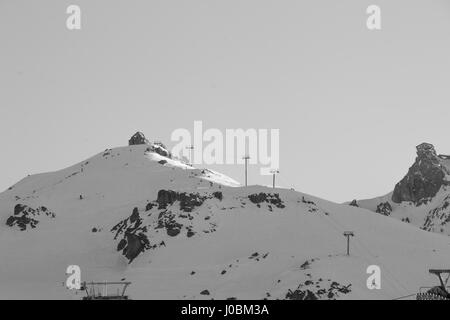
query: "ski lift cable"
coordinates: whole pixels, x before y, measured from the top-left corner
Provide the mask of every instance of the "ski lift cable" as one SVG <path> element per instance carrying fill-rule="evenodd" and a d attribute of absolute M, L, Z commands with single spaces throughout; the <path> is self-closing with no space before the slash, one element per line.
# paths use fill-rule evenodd
<path fill-rule="evenodd" d="M 357 237 L 355 243 L 356 245 L 361 247 L 363 251 L 368 253 L 377 263 L 383 270 L 386 278 L 390 279 L 394 285 L 395 284 L 400 290 L 398 291 L 407 292 L 411 289 L 405 286 L 402 281 L 400 281 L 397 275 L 392 271 L 390 267 L 387 266 L 385 262 L 382 262 L 378 256 L 374 255 L 368 247 L 360 237 Z"/>
<path fill-rule="evenodd" d="M 414 296 L 418 295 L 416 294 L 418 293 L 412 293 L 414 294 L 410 294 L 408 295 L 395 298 L 391 299 L 394 300 L 399 300 L 407 298 Z"/>
<path fill-rule="evenodd" d="M 387 277 L 393 284 L 396 289 L 397 290 L 401 293 L 408 291 L 405 287 L 402 286 L 400 282 L 395 279 L 394 277 L 388 276 Z M 327 221 L 332 228 L 339 236 L 343 234 L 341 233 L 344 232 L 345 228 L 340 228 L 338 225 L 337 221 L 330 219 L 331 220 L 327 220 Z M 363 255 L 359 256 L 369 264 L 370 264 L 374 263 L 371 261 Z M 368 253 L 366 249 L 365 251 L 361 245 L 361 252 Z M 375 258 L 377 257 L 372 257 Z"/>
<path fill-rule="evenodd" d="M 379 261 L 378 257 L 371 253 L 371 252 L 363 243 L 361 239 L 357 238 L 355 238 L 355 244 L 360 246 L 362 250 L 363 251 L 368 254 L 375 260 L 377 260 L 377 263 L 381 266 L 382 266 L 385 271 L 387 271 L 388 277 L 397 287 L 397 289 L 401 288 L 401 291 L 409 291 L 397 278 L 389 268 L 383 263 Z M 327 216 L 331 219 L 329 221 L 342 228 L 342 230 L 346 230 L 347 229 L 330 215 Z M 368 259 L 363 257 L 367 262 L 371 262 Z"/>
<path fill-rule="evenodd" d="M 383 263 L 376 257 L 373 258 L 376 259 L 378 265 L 383 268 L 384 273 L 386 278 L 387 278 L 392 281 L 392 283 L 396 285 L 400 292 L 407 292 L 411 289 L 406 288 L 399 280 L 395 274 Z M 355 244 L 360 246 L 361 247 L 363 251 L 367 251 L 367 248 L 360 242 L 362 241 L 356 241 Z"/>
<path fill-rule="evenodd" d="M 409 291 L 397 278 L 391 270 L 383 263 L 379 259 L 376 255 L 372 254 L 370 250 L 364 245 L 361 239 L 356 238 L 356 244 L 359 245 L 361 249 L 375 260 L 376 260 L 379 265 L 383 267 L 383 270 L 387 271 L 387 278 L 391 280 L 395 287 L 396 286 L 398 291 L 402 292 Z M 334 230 L 340 235 L 347 229 L 341 224 L 337 221 L 329 214 L 328 217 L 331 219 L 325 219 Z M 278 178 L 281 182 L 286 184 L 286 186 L 291 186 L 291 184 L 287 183 L 282 174 L 278 174 Z M 369 263 L 373 263 L 370 260 L 363 256 L 361 257 Z M 409 297 L 410 296 L 404 296 Z M 321 217 L 324 218 L 326 217 Z"/>
<path fill-rule="evenodd" d="M 368 247 L 364 244 L 362 240 L 359 237 L 355 239 L 355 243 L 361 247 L 363 251 L 364 251 L 368 254 L 375 260 L 379 260 L 378 257 L 379 256 L 374 255 Z M 383 263 L 379 262 L 376 262 L 383 266 L 386 271 L 388 271 L 394 279 L 401 287 L 407 291 L 408 291 L 396 278 L 389 268 L 386 267 Z M 345 227 L 336 220 L 333 217 L 329 216 L 331 221 L 332 221 L 338 225 L 340 225 L 343 229 L 347 229 Z"/>
<path fill-rule="evenodd" d="M 403 290 L 407 292 L 410 290 L 404 286 L 398 279 L 395 275 L 390 268 L 387 267 L 385 263 L 381 262 L 378 257 L 371 254 L 368 248 L 363 242 L 361 239 L 354 239 L 356 240 L 355 244 L 359 245 L 362 249 L 364 251 L 365 251 L 371 255 L 373 259 L 377 261 L 377 265 L 378 263 L 389 276 L 390 276 L 391 280 L 395 281 L 402 289 Z"/>
<path fill-rule="evenodd" d="M 341 226 L 337 223 L 338 222 L 332 219 L 328 220 L 327 221 L 326 217 L 322 217 L 322 215 L 318 215 L 324 220 L 326 220 L 328 223 L 336 233 L 339 236 L 341 236 L 346 229 Z M 360 256 L 369 263 L 370 263 L 370 260 L 363 256 Z M 329 214 L 328 217 L 330 217 Z"/>
<path fill-rule="evenodd" d="M 281 180 L 282 183 L 285 184 L 286 188 L 294 188 L 295 190 L 295 185 L 288 183 L 287 182 L 285 179 L 284 177 L 283 179 L 283 174 L 280 172 L 282 171 L 280 171 L 277 176 L 277 179 Z"/>

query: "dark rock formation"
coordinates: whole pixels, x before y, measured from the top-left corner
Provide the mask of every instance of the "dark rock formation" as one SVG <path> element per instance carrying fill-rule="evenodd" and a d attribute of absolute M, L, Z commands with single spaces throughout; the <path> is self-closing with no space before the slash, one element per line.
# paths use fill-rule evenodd
<path fill-rule="evenodd" d="M 163 209 L 167 208 L 167 206 L 172 204 L 177 200 L 178 194 L 177 192 L 170 190 L 159 190 L 156 202 L 158 203 L 159 207 L 159 209 Z"/>
<path fill-rule="evenodd" d="M 153 202 L 148 202 L 150 203 L 147 203 L 145 210 L 148 211 L 152 210 L 153 208 L 153 207 L 157 206 L 157 204 Z"/>
<path fill-rule="evenodd" d="M 268 203 L 274 205 L 278 208 L 285 208 L 285 206 L 280 198 L 278 193 L 272 194 L 262 193 L 262 192 L 258 194 L 252 194 L 248 196 L 249 200 L 253 203 L 258 205 L 258 206 L 262 203 Z"/>
<path fill-rule="evenodd" d="M 117 247 L 117 251 L 122 251 L 122 254 L 128 259 L 130 263 L 142 252 L 150 248 L 150 243 L 147 236 L 145 234 L 147 228 L 141 226 L 143 221 L 140 216 L 138 208 L 134 208 L 132 214 L 126 219 L 120 222 L 110 230 L 116 233 L 114 239 L 116 239 L 120 236 L 123 236 Z"/>
<path fill-rule="evenodd" d="M 323 212 L 316 204 L 316 203 L 312 201 L 307 199 L 303 196 L 302 195 L 301 202 L 301 203 L 305 204 L 308 208 L 308 212 L 313 213 L 317 213 L 322 211 L 325 215 L 329 215 L 328 214 L 327 212 Z M 296 201 L 299 203 L 300 203 L 300 201 Z"/>
<path fill-rule="evenodd" d="M 156 229 L 165 229 L 168 236 L 174 237 L 180 234 L 183 224 L 179 223 L 176 219 L 176 215 L 169 210 L 165 210 L 159 213 Z"/>
<path fill-rule="evenodd" d="M 210 295 L 210 292 L 207 290 L 203 290 L 203 291 L 199 293 L 202 295 Z"/>
<path fill-rule="evenodd" d="M 149 142 L 146 138 L 144 134 L 141 132 L 137 132 L 130 138 L 129 143 L 130 147 L 132 145 L 138 145 L 149 144 Z"/>
<path fill-rule="evenodd" d="M 417 156 L 414 163 L 410 168 L 407 174 L 395 187 L 392 197 L 392 201 L 396 203 L 400 203 L 404 201 L 412 202 L 417 205 L 424 203 L 433 198 L 443 185 L 450 185 L 445 179 L 446 174 L 448 173 L 446 167 L 441 163 L 440 159 L 437 155 L 433 145 L 424 142 L 415 148 L 417 148 Z"/>
<path fill-rule="evenodd" d="M 322 278 L 316 279 L 313 277 L 311 273 L 305 273 L 307 280 L 299 284 L 295 290 L 289 289 L 286 294 L 285 299 L 290 300 L 334 300 L 338 298 L 342 295 L 350 294 L 351 290 L 351 284 L 343 285 L 337 282 L 330 279 L 326 281 Z M 301 265 L 301 270 L 305 270 L 310 268 L 312 263 L 321 259 L 317 258 L 313 258 L 315 259 L 308 260 Z M 277 281 L 280 283 L 280 280 Z"/>
<path fill-rule="evenodd" d="M 155 142 L 153 145 L 147 148 L 147 152 L 154 152 L 160 155 L 168 158 L 172 158 L 172 154 L 171 154 L 163 143 L 159 142 Z"/>
<path fill-rule="evenodd" d="M 151 250 L 165 245 L 164 240 L 159 243 L 155 239 L 154 235 L 157 234 L 161 237 L 175 237 L 181 234 L 186 234 L 187 238 L 192 238 L 201 231 L 194 229 L 193 219 L 204 219 L 196 213 L 191 214 L 196 208 L 201 206 L 208 199 L 217 199 L 221 200 L 223 196 L 222 192 L 206 193 L 204 194 L 181 192 L 163 189 L 158 192 L 157 199 L 146 203 L 145 208 L 145 214 L 140 214 L 138 207 L 134 208 L 129 216 L 121 221 L 110 230 L 115 234 L 113 239 L 118 241 L 117 248 L 131 263 L 136 257 L 147 250 Z M 206 233 L 215 232 L 216 224 L 209 222 L 209 229 L 205 229 L 203 225 L 200 230 Z"/>
<path fill-rule="evenodd" d="M 350 206 L 359 207 L 358 203 L 357 205 L 357 200 L 355 199 L 353 200 L 349 203 Z"/>
<path fill-rule="evenodd" d="M 310 263 L 308 260 L 304 262 L 300 267 L 301 270 L 305 270 L 310 268 Z"/>
<path fill-rule="evenodd" d="M 289 290 L 284 299 L 291 300 L 316 300 L 321 299 L 334 300 L 340 296 L 347 294 L 351 292 L 351 284 L 344 286 L 336 282 L 325 284 L 321 283 L 321 279 L 318 281 L 307 280 L 304 284 L 300 284 L 297 289 L 293 291 Z"/>
<path fill-rule="evenodd" d="M 201 196 L 198 194 L 194 194 L 190 193 L 190 194 L 185 193 L 181 193 L 179 198 L 180 202 L 180 209 L 183 211 L 188 212 L 192 212 L 193 209 L 202 205 L 206 198 L 205 196 Z"/>
<path fill-rule="evenodd" d="M 222 201 L 223 197 L 223 196 L 222 192 L 218 191 L 217 191 L 213 193 L 213 196 L 219 200 Z"/>
<path fill-rule="evenodd" d="M 187 235 L 188 239 L 189 238 L 195 235 L 195 232 L 191 231 L 193 230 L 188 230 Z"/>
<path fill-rule="evenodd" d="M 126 235 L 126 239 L 127 245 L 124 249 L 123 253 L 127 259 L 131 262 L 142 252 L 149 246 L 148 238 L 142 233 L 136 234 L 127 233 Z"/>
<path fill-rule="evenodd" d="M 38 218 L 42 215 L 46 216 L 50 218 L 55 218 L 56 215 L 45 207 L 43 206 L 36 208 L 32 208 L 26 205 L 18 204 L 14 207 L 14 214 L 7 219 L 6 224 L 7 226 L 12 227 L 17 226 L 20 231 L 24 231 L 28 228 L 35 229 L 39 222 Z"/>
<path fill-rule="evenodd" d="M 27 206 L 19 204 L 17 204 L 14 208 L 14 215 L 16 216 L 18 215 L 25 210 Z"/>
<path fill-rule="evenodd" d="M 388 216 L 390 215 L 392 211 L 392 207 L 389 202 L 385 202 L 378 204 L 378 205 L 376 209 L 376 213 L 379 213 L 383 215 Z"/>
<path fill-rule="evenodd" d="M 422 227 L 423 230 L 437 232 L 441 232 L 440 229 L 444 230 L 444 228 L 450 221 L 450 195 L 447 195 L 439 206 L 433 209 L 428 213 L 424 224 Z"/>
<path fill-rule="evenodd" d="M 297 290 L 293 292 L 288 292 L 286 296 L 286 299 L 291 300 L 318 300 L 318 297 L 311 291 L 307 289 L 308 290 L 303 291 L 301 290 Z"/>
<path fill-rule="evenodd" d="M 207 198 L 206 196 L 202 196 L 196 193 L 187 193 L 183 192 L 181 193 L 170 190 L 159 190 L 156 202 L 159 204 L 159 209 L 165 209 L 168 205 L 172 205 L 176 201 L 180 201 L 180 209 L 185 212 L 192 212 L 193 209 L 202 205 Z"/>

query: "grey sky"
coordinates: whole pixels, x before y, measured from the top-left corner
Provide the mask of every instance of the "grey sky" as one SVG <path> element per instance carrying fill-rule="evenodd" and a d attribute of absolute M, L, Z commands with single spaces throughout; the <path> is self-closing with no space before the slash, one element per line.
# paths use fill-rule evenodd
<path fill-rule="evenodd" d="M 1 162 L 0 189 L 5 189 L 28 174 L 55 170 L 71 165 L 107 148 L 124 145 L 135 131 L 142 130 L 150 140 L 161 140 L 170 145 L 170 133 L 177 128 L 193 129 L 193 120 L 202 120 L 205 128 L 280 128 L 281 149 L 280 184 L 331 200 L 340 201 L 377 196 L 389 192 L 405 173 L 415 157 L 415 145 L 425 141 L 433 143 L 440 153 L 450 153 L 449 127 L 450 23 L 450 3 L 446 0 L 343 0 L 294 0 L 204 0 L 114 1 L 98 0 L 48 1 L 0 0 L 0 130 Z M 77 4 L 82 8 L 83 22 L 81 31 L 67 31 L 65 23 L 68 4 Z M 382 12 L 382 31 L 366 30 L 366 7 L 371 4 L 380 5 Z M 213 168 L 243 182 L 243 166 L 224 165 Z M 250 183 L 270 184 L 270 177 L 259 176 L 259 168 L 255 165 L 251 170 Z"/>

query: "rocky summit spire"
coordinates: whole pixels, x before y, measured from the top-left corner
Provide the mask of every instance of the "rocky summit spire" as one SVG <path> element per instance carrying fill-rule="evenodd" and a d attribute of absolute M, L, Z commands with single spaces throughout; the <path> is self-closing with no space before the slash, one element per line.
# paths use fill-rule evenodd
<path fill-rule="evenodd" d="M 132 145 L 138 145 L 149 144 L 149 142 L 146 138 L 144 134 L 141 132 L 137 132 L 130 138 L 129 143 L 130 147 Z"/>
<path fill-rule="evenodd" d="M 418 159 L 419 158 L 425 158 L 429 159 L 433 161 L 438 161 L 437 154 L 435 150 L 433 145 L 428 143 L 423 143 L 417 146 L 416 145 Z"/>
<path fill-rule="evenodd" d="M 395 187 L 392 197 L 392 201 L 396 203 L 400 203 L 404 201 L 408 201 L 413 202 L 417 205 L 424 203 L 433 198 L 443 185 L 449 184 L 445 179 L 447 172 L 446 167 L 442 165 L 439 157 L 438 157 L 433 145 L 428 143 L 422 143 L 416 147 L 417 151 L 417 156 L 414 163 L 410 168 L 407 174 Z"/>

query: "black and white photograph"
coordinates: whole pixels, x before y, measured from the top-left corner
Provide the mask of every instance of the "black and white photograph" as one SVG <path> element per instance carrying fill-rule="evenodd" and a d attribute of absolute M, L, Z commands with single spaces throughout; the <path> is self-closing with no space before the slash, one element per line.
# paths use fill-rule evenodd
<path fill-rule="evenodd" d="M 0 0 L 0 300 L 174 300 L 181 307 L 171 308 L 180 320 L 186 315 L 199 318 L 274 314 L 270 307 L 282 300 L 450 300 L 450 41 L 450 0 L 93 0 Z M 228 301 L 222 308 L 211 301 Z"/>

